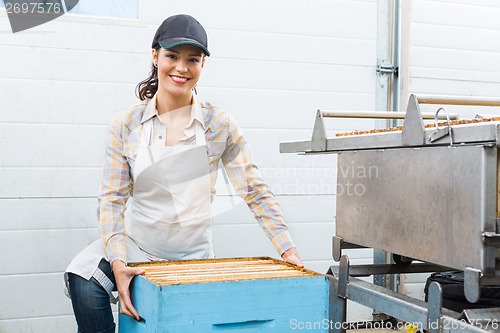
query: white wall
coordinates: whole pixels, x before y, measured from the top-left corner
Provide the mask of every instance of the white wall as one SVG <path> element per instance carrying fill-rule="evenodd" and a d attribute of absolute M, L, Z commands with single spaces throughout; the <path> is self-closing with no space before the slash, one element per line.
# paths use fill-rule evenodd
<path fill-rule="evenodd" d="M 407 85 L 408 91 L 412 93 L 449 95 L 500 97 L 500 44 L 495 42 L 500 38 L 500 22 L 497 18 L 500 13 L 500 2 L 493 0 L 462 0 L 458 1 L 444 0 L 435 1 L 423 0 L 413 0 L 411 4 L 409 46 L 409 81 Z M 474 116 L 477 109 L 455 107 L 462 116 Z M 500 113 L 500 108 L 485 108 L 489 112 Z M 451 106 L 447 108 L 453 112 L 455 108 Z"/>
<path fill-rule="evenodd" d="M 495 97 L 500 99 L 500 28 L 500 2 L 493 0 L 413 0 L 410 5 L 410 15 L 408 41 L 409 49 L 409 78 L 406 82 L 406 89 L 408 93 L 424 94 Z M 424 299 L 423 283 L 430 274 L 420 274 L 406 277 L 403 291 L 407 294 Z M 478 113 L 500 115 L 500 107 L 468 107 L 446 106 L 448 112 L 457 112 L 462 117 L 473 117 Z M 436 111 L 439 106 L 423 105 L 422 111 Z M 433 246 L 422 239 L 418 239 L 422 246 Z"/>
<path fill-rule="evenodd" d="M 331 263 L 331 237 L 334 233 L 336 155 L 308 157 L 278 154 L 279 142 L 306 139 L 311 135 L 316 109 L 370 110 L 374 107 L 376 48 L 376 0 L 358 0 L 198 1 L 192 2 L 149 0 L 140 2 L 140 18 L 136 20 L 117 20 L 84 16 L 66 15 L 46 24 L 15 35 L 11 33 L 6 14 L 0 11 L 0 333 L 25 332 L 75 332 L 70 301 L 63 295 L 62 272 L 75 254 L 97 237 L 96 196 L 102 164 L 105 132 L 112 115 L 135 102 L 134 87 L 149 72 L 150 42 L 156 28 L 166 16 L 186 12 L 196 17 L 207 28 L 211 53 L 199 89 L 200 96 L 232 113 L 239 122 L 252 146 L 265 178 L 278 197 L 306 267 L 323 273 Z M 239 206 L 214 220 L 216 253 L 220 257 L 277 255 L 245 207 Z M 371 124 L 329 120 L 327 124 L 330 134 L 340 130 L 357 129 Z M 370 250 L 351 254 L 354 262 L 370 262 Z"/>

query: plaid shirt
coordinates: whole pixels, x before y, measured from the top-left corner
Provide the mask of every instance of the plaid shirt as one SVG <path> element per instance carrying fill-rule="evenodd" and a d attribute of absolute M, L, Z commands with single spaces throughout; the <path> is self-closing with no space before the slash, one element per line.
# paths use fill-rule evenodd
<path fill-rule="evenodd" d="M 205 131 L 212 187 L 212 196 L 215 195 L 215 186 L 219 161 L 221 160 L 237 194 L 244 199 L 262 228 L 280 254 L 294 246 L 281 212 L 279 203 L 265 183 L 261 179 L 258 168 L 254 163 L 251 148 L 244 138 L 241 130 L 231 115 L 207 103 L 199 104 L 194 97 L 190 123 L 184 131 L 186 135 L 178 144 L 192 144 L 195 140 L 194 121 L 200 122 Z M 126 203 L 133 191 L 134 183 L 132 172 L 140 141 L 143 123 L 151 119 L 153 122 L 152 145 L 163 144 L 166 137 L 166 127 L 160 120 L 156 110 L 155 97 L 153 99 L 144 101 L 116 115 L 113 119 L 108 132 L 103 176 L 98 196 L 99 205 L 98 216 L 101 228 L 101 233 L 110 262 L 121 260 L 126 262 L 124 213 L 126 208 Z"/>

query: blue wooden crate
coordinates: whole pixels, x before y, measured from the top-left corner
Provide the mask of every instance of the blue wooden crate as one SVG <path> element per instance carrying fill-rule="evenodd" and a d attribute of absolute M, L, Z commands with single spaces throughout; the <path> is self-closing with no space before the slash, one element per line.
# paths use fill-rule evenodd
<path fill-rule="evenodd" d="M 213 332 L 217 331 L 234 332 L 287 332 L 310 328 L 314 328 L 314 332 L 328 332 L 328 305 L 329 283 L 324 275 L 296 267 L 271 258 L 262 257 L 258 258 L 248 258 L 182 261 L 162 263 L 147 263 L 134 266 L 147 269 L 145 275 L 134 278 L 131 289 L 133 304 L 144 321 L 140 322 L 123 315 L 119 315 L 119 333 L 141 332 L 162 333 Z M 148 272 L 153 265 L 167 265 L 171 271 L 158 273 L 169 281 L 162 280 Z M 208 266 L 202 274 L 191 267 L 198 264 Z M 230 269 L 232 264 L 237 265 L 239 270 L 236 274 Z M 249 269 L 241 268 L 249 263 Z M 261 271 L 255 272 L 257 266 Z M 187 280 L 182 277 L 188 275 Z M 213 263 L 216 267 L 210 268 Z"/>

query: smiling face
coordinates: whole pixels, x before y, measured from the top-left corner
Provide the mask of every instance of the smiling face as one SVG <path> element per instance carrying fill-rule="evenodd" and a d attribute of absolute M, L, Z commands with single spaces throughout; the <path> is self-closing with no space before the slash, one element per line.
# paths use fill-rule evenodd
<path fill-rule="evenodd" d="M 192 91 L 199 79 L 204 65 L 205 55 L 201 49 L 192 45 L 182 45 L 167 49 L 160 48 L 158 51 L 153 48 L 153 62 L 157 65 L 158 71 L 158 94 L 167 94 L 173 97 L 191 96 Z"/>

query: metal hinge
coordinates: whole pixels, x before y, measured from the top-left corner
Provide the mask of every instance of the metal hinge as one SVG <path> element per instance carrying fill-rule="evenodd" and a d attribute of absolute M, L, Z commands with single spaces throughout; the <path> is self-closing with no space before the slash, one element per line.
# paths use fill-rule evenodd
<path fill-rule="evenodd" d="M 482 235 L 484 244 L 486 245 L 495 246 L 500 246 L 500 234 L 498 234 L 494 232 L 483 232 Z"/>
<path fill-rule="evenodd" d="M 376 72 L 380 74 L 392 74 L 396 76 L 398 75 L 398 67 L 393 66 L 392 64 L 381 61 L 381 62 L 378 63 L 376 68 Z"/>

